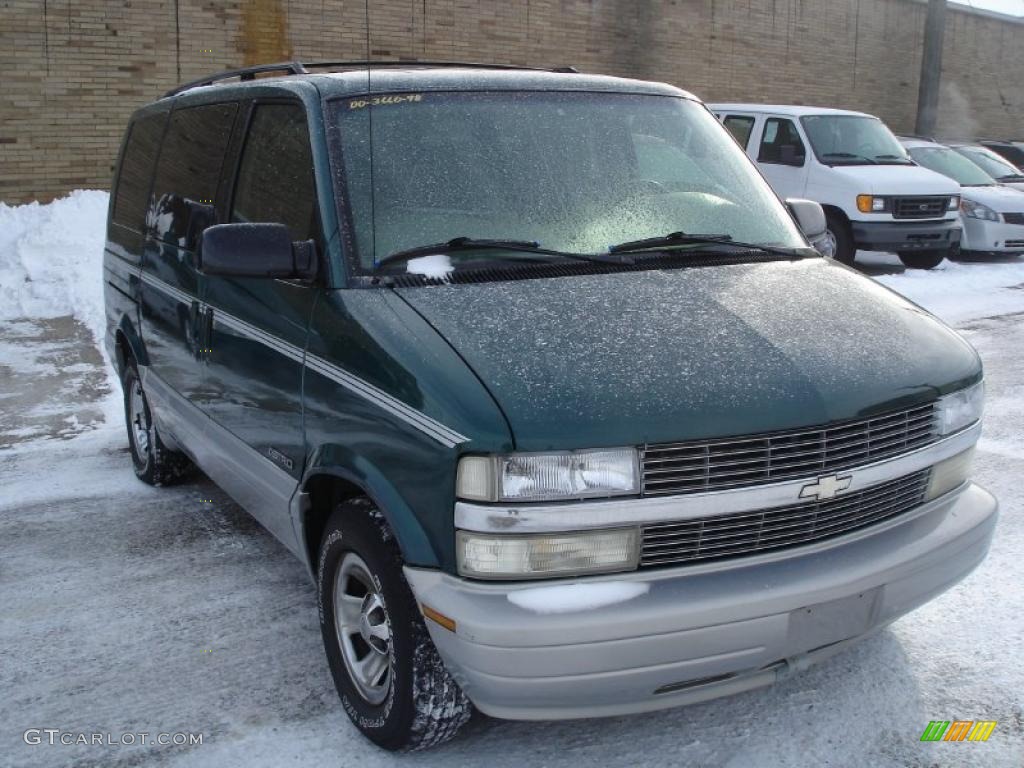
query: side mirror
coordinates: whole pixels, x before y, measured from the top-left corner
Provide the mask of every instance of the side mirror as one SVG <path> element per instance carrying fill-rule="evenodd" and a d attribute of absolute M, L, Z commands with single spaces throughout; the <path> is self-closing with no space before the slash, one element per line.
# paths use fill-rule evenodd
<path fill-rule="evenodd" d="M 786 205 L 796 222 L 807 239 L 812 242 L 824 235 L 827 229 L 826 218 L 822 206 L 814 201 L 796 198 L 790 198 L 786 200 Z"/>
<path fill-rule="evenodd" d="M 314 279 L 317 271 L 316 249 L 312 240 L 293 242 L 287 225 L 272 223 L 230 223 L 211 226 L 204 230 L 198 258 L 198 270 L 207 275 L 293 279 Z"/>

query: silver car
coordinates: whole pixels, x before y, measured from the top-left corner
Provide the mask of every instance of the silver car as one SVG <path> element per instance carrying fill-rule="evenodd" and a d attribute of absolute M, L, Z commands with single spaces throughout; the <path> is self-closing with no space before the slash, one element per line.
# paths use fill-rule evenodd
<path fill-rule="evenodd" d="M 947 146 L 923 139 L 902 139 L 903 145 L 918 164 L 949 177 L 961 184 L 961 217 L 963 230 L 960 252 L 966 255 L 981 254 L 1002 254 L 1011 255 L 1024 253 L 1024 191 L 1000 183 L 981 167 L 970 160 L 969 155 Z"/>

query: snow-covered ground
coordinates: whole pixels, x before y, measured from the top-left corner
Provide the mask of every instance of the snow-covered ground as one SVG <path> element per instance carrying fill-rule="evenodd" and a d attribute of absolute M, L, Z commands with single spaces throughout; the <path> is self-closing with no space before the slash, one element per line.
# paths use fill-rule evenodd
<path fill-rule="evenodd" d="M 852 650 L 768 689 L 658 714 L 569 723 L 508 723 L 477 717 L 457 740 L 429 753 L 398 757 L 374 749 L 351 728 L 335 694 L 320 643 L 314 592 L 297 561 L 214 486 L 203 480 L 157 491 L 133 479 L 121 422 L 119 389 L 95 342 L 103 321 L 99 274 L 106 194 L 83 191 L 47 206 L 0 207 L 0 766 L 286 766 L 485 765 L 489 768 L 567 765 L 812 766 L 1024 766 L 1024 529 L 1020 480 L 1024 475 L 1024 262 L 949 264 L 929 273 L 902 272 L 894 256 L 865 254 L 868 273 L 956 325 L 985 359 L 988 386 L 987 423 L 976 461 L 976 476 L 1002 501 L 1002 517 L 990 557 L 967 581 Z M 25 745 L 24 731 L 55 727 L 67 733 L 201 732 L 203 746 Z M 920 743 L 921 731 L 934 720 L 985 719 L 999 722 L 987 743 Z"/>

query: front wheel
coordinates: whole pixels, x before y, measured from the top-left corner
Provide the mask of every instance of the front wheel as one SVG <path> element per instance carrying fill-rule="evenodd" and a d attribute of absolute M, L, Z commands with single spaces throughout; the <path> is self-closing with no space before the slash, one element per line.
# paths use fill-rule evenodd
<path fill-rule="evenodd" d="M 344 709 L 357 728 L 374 743 L 388 750 L 408 751 L 426 748 L 449 740 L 470 717 L 473 706 L 446 669 L 428 633 L 413 596 L 403 576 L 401 556 L 394 539 L 378 511 L 366 498 L 341 503 L 329 520 L 320 549 L 317 581 L 320 623 L 329 665 Z"/>
<path fill-rule="evenodd" d="M 839 215 L 829 212 L 826 216 L 826 232 L 824 237 L 831 247 L 834 259 L 851 267 L 855 263 L 856 248 L 849 224 Z"/>
<path fill-rule="evenodd" d="M 948 250 L 925 250 L 921 251 L 901 252 L 898 255 L 902 263 L 907 267 L 913 269 L 932 269 L 940 265 L 947 255 Z"/>

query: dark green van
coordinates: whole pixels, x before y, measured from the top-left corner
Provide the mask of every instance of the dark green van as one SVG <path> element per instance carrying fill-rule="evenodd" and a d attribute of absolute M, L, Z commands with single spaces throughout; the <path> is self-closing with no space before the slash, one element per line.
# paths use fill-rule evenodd
<path fill-rule="evenodd" d="M 492 716 L 516 719 L 577 718 L 643 712 L 752 689 L 795 672 L 885 625 L 956 583 L 984 558 L 995 526 L 997 501 L 970 481 L 971 454 L 981 428 L 982 368 L 974 349 L 926 311 L 808 247 L 825 223 L 816 203 L 780 201 L 715 117 L 695 97 L 668 85 L 575 73 L 466 65 L 302 65 L 296 62 L 227 73 L 179 88 L 131 117 L 113 182 L 104 270 L 109 347 L 121 370 L 131 455 L 139 478 L 160 486 L 199 466 L 305 563 L 317 586 L 325 650 L 345 711 L 368 738 L 389 749 L 421 748 L 450 738 L 476 708 Z"/>

